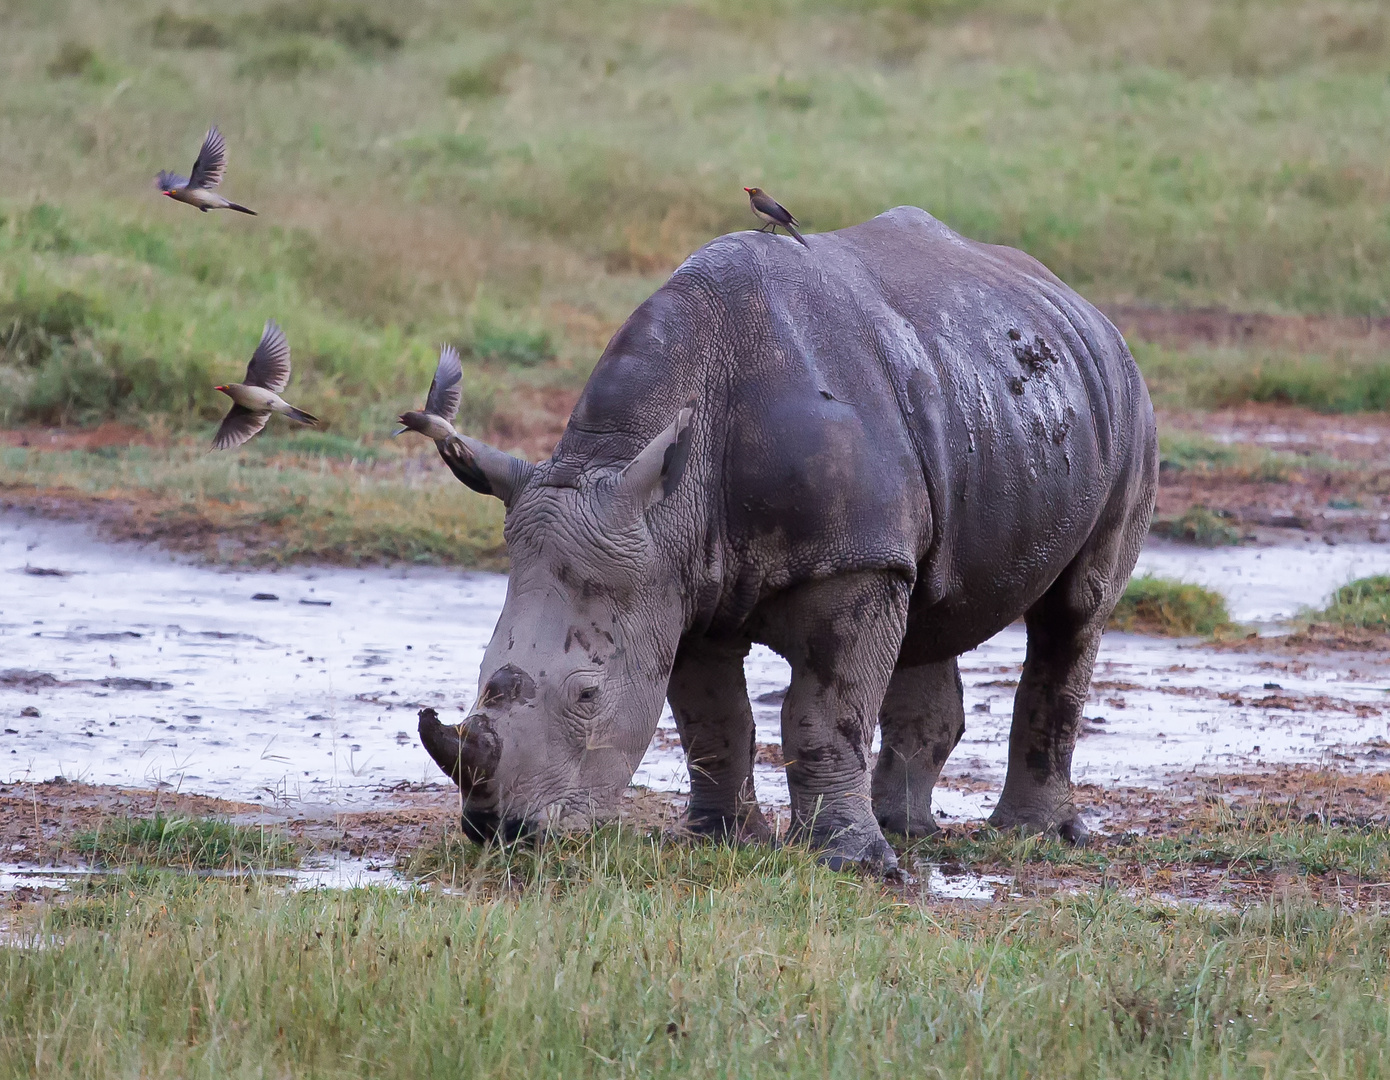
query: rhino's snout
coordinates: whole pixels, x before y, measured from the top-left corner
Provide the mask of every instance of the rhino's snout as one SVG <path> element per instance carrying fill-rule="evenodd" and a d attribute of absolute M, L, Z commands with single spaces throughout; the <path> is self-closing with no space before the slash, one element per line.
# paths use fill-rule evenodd
<path fill-rule="evenodd" d="M 483 714 L 473 714 L 459 726 L 442 725 L 434 708 L 425 708 L 419 712 L 419 733 L 422 744 L 438 766 L 458 784 L 465 795 L 477 794 L 484 795 L 494 778 L 501 755 L 501 740 L 491 720 Z"/>
<path fill-rule="evenodd" d="M 496 811 L 465 808 L 461 818 L 462 830 L 474 843 L 485 844 L 500 839 L 508 844 L 534 837 L 536 833 L 535 826 L 521 818 L 502 818 Z"/>

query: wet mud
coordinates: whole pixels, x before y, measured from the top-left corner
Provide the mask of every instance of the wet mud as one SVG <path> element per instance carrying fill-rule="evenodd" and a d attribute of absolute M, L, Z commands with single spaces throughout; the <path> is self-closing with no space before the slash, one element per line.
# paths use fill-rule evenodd
<path fill-rule="evenodd" d="M 415 713 L 425 705 L 459 719 L 472 706 L 481 656 L 505 595 L 504 577 L 433 569 L 229 571 L 197 565 L 154 548 L 104 543 L 80 527 L 12 513 L 0 517 L 0 782 L 27 788 L 51 779 L 212 798 L 308 818 L 449 803 L 456 795 L 418 744 Z M 1312 764 L 1359 772 L 1381 768 L 1390 743 L 1390 654 L 1366 652 L 1291 652 L 1272 637 L 1245 641 L 1239 650 L 1110 632 L 1104 638 L 1073 771 L 1078 784 L 1107 788 L 1164 788 L 1178 777 Z M 1157 542 L 1144 552 L 1139 568 L 1220 587 L 1236 618 L 1272 629 L 1353 575 L 1390 571 L 1390 547 L 1198 549 Z M 962 658 L 967 724 L 963 741 L 946 765 L 934 805 L 943 822 L 987 817 L 1002 785 L 1013 694 L 1027 642 L 1016 625 Z M 759 747 L 754 782 L 765 805 L 784 806 L 788 796 L 780 763 L 780 700 L 790 678 L 786 662 L 765 648 L 755 648 L 745 664 Z M 669 709 L 633 782 L 639 789 L 680 797 L 689 779 Z"/>

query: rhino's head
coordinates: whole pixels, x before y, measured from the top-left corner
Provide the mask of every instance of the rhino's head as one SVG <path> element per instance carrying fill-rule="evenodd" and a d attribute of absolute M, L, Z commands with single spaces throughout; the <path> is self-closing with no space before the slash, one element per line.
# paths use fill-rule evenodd
<path fill-rule="evenodd" d="M 478 695 L 472 714 L 458 727 L 441 725 L 432 709 L 421 712 L 420 738 L 433 758 L 464 792 L 464 828 L 473 838 L 512 837 L 540 828 L 585 824 L 612 810 L 646 751 L 663 704 L 682 619 L 681 596 L 648 531 L 647 511 L 676 487 L 689 448 L 691 408 L 686 409 L 626 467 L 583 477 L 564 486 L 549 483 L 541 470 L 463 436 L 440 446 L 445 460 L 465 484 L 503 499 L 508 508 L 505 533 L 511 568 L 505 604 L 482 663 Z"/>

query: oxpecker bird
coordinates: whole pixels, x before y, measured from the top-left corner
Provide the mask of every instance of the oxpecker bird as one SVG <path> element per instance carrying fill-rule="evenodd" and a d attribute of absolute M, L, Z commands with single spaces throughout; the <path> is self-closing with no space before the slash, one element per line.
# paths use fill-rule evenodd
<path fill-rule="evenodd" d="M 189 179 L 171 172 L 161 171 L 155 180 L 164 196 L 196 207 L 202 211 L 226 208 L 253 216 L 256 212 L 242 205 L 229 201 L 214 190 L 220 184 L 226 169 L 226 143 L 215 125 L 207 133 Z"/>
<path fill-rule="evenodd" d="M 437 366 L 428 394 L 424 410 L 405 412 L 397 418 L 403 426 L 392 434 L 396 436 L 407 430 L 414 430 L 439 443 L 457 434 L 452 424 L 460 405 L 462 372 L 459 354 L 453 346 L 442 346 Z"/>
<path fill-rule="evenodd" d="M 289 382 L 291 373 L 290 347 L 284 334 L 273 319 L 266 322 L 262 337 L 248 365 L 244 382 L 218 386 L 214 388 L 230 397 L 234 403 L 219 428 L 213 443 L 213 449 L 228 449 L 241 445 L 263 429 L 273 411 L 301 423 L 316 427 L 321 425 L 318 418 L 285 402 L 280 396 Z"/>
<path fill-rule="evenodd" d="M 765 223 L 758 231 L 764 231 L 770 227 L 774 233 L 778 226 L 784 228 L 798 241 L 809 250 L 809 246 L 797 227 L 800 222 L 784 207 L 760 188 L 746 186 L 744 190 L 749 194 L 751 212 Z"/>

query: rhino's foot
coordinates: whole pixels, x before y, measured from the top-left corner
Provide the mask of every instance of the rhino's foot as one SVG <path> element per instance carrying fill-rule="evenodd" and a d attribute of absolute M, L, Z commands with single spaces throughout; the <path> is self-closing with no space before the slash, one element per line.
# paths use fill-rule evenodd
<path fill-rule="evenodd" d="M 1090 832 L 1077 808 L 1069 803 L 1045 813 L 1028 813 L 1010 809 L 1002 802 L 989 819 L 989 825 L 1001 829 L 1017 829 L 1028 834 L 1040 834 L 1057 837 L 1076 846 L 1082 846 L 1087 842 Z"/>
<path fill-rule="evenodd" d="M 716 811 L 702 810 L 692 807 L 683 822 L 685 831 L 695 836 L 739 844 L 748 843 L 765 843 L 775 839 L 773 832 L 757 807 L 732 815 Z"/>
<path fill-rule="evenodd" d="M 895 851 L 876 827 L 870 828 L 860 825 L 837 830 L 818 827 L 812 830 L 809 839 L 811 846 L 819 849 L 816 860 L 834 871 L 858 870 L 896 881 L 902 874 Z"/>
<path fill-rule="evenodd" d="M 940 832 L 940 828 L 931 813 L 909 815 L 906 810 L 895 810 L 877 814 L 877 820 L 884 833 L 900 836 L 909 839 L 918 839 L 931 836 Z"/>

